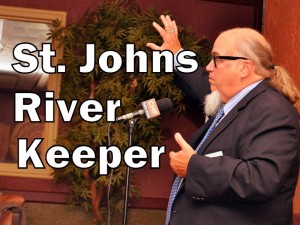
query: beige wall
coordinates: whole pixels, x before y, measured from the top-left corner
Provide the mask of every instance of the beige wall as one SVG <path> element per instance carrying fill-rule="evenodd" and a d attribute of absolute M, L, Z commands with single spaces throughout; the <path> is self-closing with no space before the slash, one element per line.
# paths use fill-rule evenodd
<path fill-rule="evenodd" d="M 264 21 L 265 28 L 264 29 L 264 33 L 266 37 L 270 42 L 273 48 L 274 54 L 275 56 L 274 63 L 281 66 L 285 67 L 290 73 L 298 88 L 300 89 L 300 21 L 300 0 L 266 0 L 265 12 Z M 300 214 L 300 182 L 298 182 L 298 186 L 294 200 L 294 212 Z"/>

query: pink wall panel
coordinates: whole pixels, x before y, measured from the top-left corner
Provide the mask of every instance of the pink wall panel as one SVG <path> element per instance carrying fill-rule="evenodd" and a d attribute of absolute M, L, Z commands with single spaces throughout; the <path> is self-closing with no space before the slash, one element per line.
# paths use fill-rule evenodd
<path fill-rule="evenodd" d="M 300 90 L 300 66 L 299 62 L 300 54 L 300 0 L 290 0 L 288 3 L 284 0 L 273 0 L 271 1 L 266 1 L 265 23 L 265 28 L 264 32 L 267 38 L 270 42 L 273 47 L 274 54 L 275 56 L 274 63 L 281 66 L 285 67 L 289 72 L 296 84 Z M 295 197 L 294 200 L 294 212 L 300 215 L 300 179 L 299 179 Z"/>
<path fill-rule="evenodd" d="M 219 33 L 220 32 L 229 28 L 241 26 L 253 27 L 255 22 L 254 17 L 255 12 L 254 7 L 214 2 L 195 0 L 184 1 L 178 0 L 136 0 L 140 5 L 143 11 L 150 7 L 156 8 L 159 13 L 162 13 L 169 10 L 172 14 L 174 19 L 180 24 L 186 27 L 192 26 L 194 29 L 196 34 L 198 38 L 205 36 L 213 40 L 214 40 Z"/>
<path fill-rule="evenodd" d="M 299 88 L 300 88 L 300 66 L 299 62 L 300 56 L 300 0 L 291 0 L 287 3 L 286 1 L 282 0 L 274 0 L 270 1 L 266 1 L 265 24 L 265 28 L 264 32 L 267 38 L 272 44 L 275 57 L 274 63 L 282 66 L 286 68 L 290 73 Z"/>

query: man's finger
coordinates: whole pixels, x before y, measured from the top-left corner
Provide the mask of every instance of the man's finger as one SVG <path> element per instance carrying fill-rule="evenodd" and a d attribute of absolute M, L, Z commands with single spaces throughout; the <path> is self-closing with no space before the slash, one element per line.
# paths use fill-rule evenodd
<path fill-rule="evenodd" d="M 170 30 L 171 28 L 165 16 L 163 15 L 161 15 L 160 18 L 164 26 L 165 30 Z"/>
<path fill-rule="evenodd" d="M 153 43 L 147 43 L 146 46 L 153 50 L 162 50 L 162 48 Z"/>
<path fill-rule="evenodd" d="M 163 33 L 164 32 L 166 31 L 160 26 L 160 25 L 155 22 L 152 23 L 153 27 L 160 33 L 161 36 Z"/>
<path fill-rule="evenodd" d="M 175 21 L 176 20 L 171 21 L 173 22 L 173 28 L 175 31 L 176 36 L 178 36 L 178 30 L 177 25 Z"/>
<path fill-rule="evenodd" d="M 171 19 L 169 15 L 168 15 L 164 18 L 166 18 L 166 22 L 168 29 L 174 29 L 173 26 L 172 20 Z"/>

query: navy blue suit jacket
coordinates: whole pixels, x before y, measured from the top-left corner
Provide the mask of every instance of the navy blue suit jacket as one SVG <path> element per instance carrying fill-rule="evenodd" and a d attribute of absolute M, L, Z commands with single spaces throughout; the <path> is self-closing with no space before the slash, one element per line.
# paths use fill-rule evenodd
<path fill-rule="evenodd" d="M 300 137 L 298 112 L 280 93 L 268 84 L 268 80 L 264 80 L 241 100 L 223 119 L 200 149 L 197 155 L 192 156 L 188 166 L 186 178 L 175 199 L 170 224 L 173 225 L 292 225 L 292 202 L 298 177 L 299 165 L 299 141 Z M 176 79 L 186 86 L 198 84 L 196 88 L 183 88 L 185 92 L 193 98 L 203 100 L 203 93 L 197 94 L 197 89 L 201 91 L 201 85 L 208 86 L 207 73 L 200 69 L 197 74 L 178 74 Z M 188 142 L 195 149 L 214 118 L 211 118 L 208 122 L 198 129 Z M 208 153 L 222 152 L 223 156 L 213 158 L 205 157 Z"/>

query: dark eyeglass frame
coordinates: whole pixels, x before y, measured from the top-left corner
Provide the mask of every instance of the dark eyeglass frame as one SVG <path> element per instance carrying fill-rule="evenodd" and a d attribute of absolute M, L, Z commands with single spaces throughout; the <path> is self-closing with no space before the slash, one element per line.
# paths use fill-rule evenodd
<path fill-rule="evenodd" d="M 248 59 L 244 57 L 232 56 L 221 56 L 211 55 L 211 59 L 213 60 L 215 68 L 217 68 L 217 65 L 216 60 L 220 59 L 227 60 L 236 60 L 240 59 L 244 60 L 248 60 Z"/>

